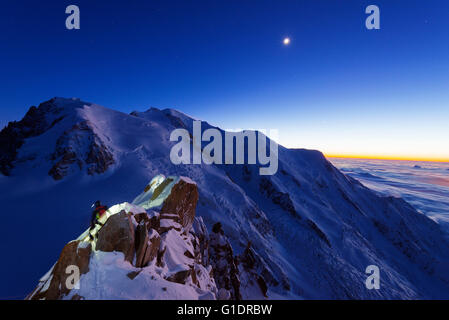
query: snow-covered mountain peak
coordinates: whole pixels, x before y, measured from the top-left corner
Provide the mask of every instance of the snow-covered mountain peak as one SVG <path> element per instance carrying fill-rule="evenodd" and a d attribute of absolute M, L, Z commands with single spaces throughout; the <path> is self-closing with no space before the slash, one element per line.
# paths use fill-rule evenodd
<path fill-rule="evenodd" d="M 9 123 L 7 127 L 0 132 L 1 148 L 2 153 L 0 157 L 0 170 L 4 175 L 27 174 L 34 168 L 47 168 L 48 175 L 54 179 L 59 180 L 71 173 L 84 169 L 89 175 L 105 172 L 108 167 L 114 163 L 114 157 L 97 125 L 97 119 L 88 116 L 93 113 L 91 109 L 104 110 L 105 108 L 88 103 L 76 98 L 69 99 L 57 97 L 42 103 L 37 107 L 32 106 L 21 121 Z M 18 170 L 13 169 L 18 166 Z"/>
<path fill-rule="evenodd" d="M 205 231 L 221 230 L 232 248 L 233 256 L 246 256 L 263 280 L 249 280 L 248 287 L 256 281 L 266 284 L 268 297 L 297 298 L 449 298 L 449 280 L 445 271 L 449 265 L 449 245 L 438 224 L 418 212 L 403 200 L 381 196 L 365 187 L 356 180 L 343 174 L 328 162 L 321 152 L 301 149 L 289 149 L 279 146 L 279 168 L 274 176 L 259 176 L 259 164 L 225 165 L 174 165 L 169 156 L 174 142 L 170 141 L 170 133 L 178 127 L 192 132 L 192 118 L 172 110 L 151 109 L 147 112 L 127 114 L 76 100 L 58 98 L 34 109 L 22 121 L 11 124 L 0 133 L 0 169 L 6 176 L 0 178 L 0 198 L 8 215 L 4 225 L 4 236 L 10 239 L 19 224 L 30 237 L 42 239 L 39 243 L 24 242 L 19 249 L 11 250 L 5 243 L 2 251 L 10 253 L 12 266 L 20 271 L 21 266 L 12 262 L 22 259 L 21 251 L 26 250 L 36 265 L 36 272 L 24 271 L 7 286 L 11 291 L 27 287 L 45 271 L 56 258 L 63 244 L 77 236 L 79 229 L 87 225 L 90 205 L 98 198 L 108 204 L 132 202 L 156 175 L 185 176 L 196 182 L 198 193 L 196 216 L 202 219 Z M 370 265 L 378 266 L 382 274 L 381 290 L 370 290 L 365 287 L 366 269 Z M 257 296 L 250 290 L 232 290 L 230 296 L 249 298 Z M 225 273 L 229 283 L 236 273 L 232 264 Z M 52 230 L 49 236 L 42 237 L 41 229 Z"/>

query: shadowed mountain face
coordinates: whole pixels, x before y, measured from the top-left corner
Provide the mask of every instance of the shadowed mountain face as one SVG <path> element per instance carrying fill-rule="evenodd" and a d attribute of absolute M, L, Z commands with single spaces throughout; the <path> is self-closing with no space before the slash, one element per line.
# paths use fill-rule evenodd
<path fill-rule="evenodd" d="M 2 144 L 0 187 L 2 204 L 2 232 L 6 240 L 1 243 L 1 250 L 6 257 L 0 271 L 8 276 L 0 293 L 0 297 L 25 296 L 34 286 L 36 282 L 52 265 L 65 243 L 77 237 L 88 225 L 90 206 L 97 198 L 110 205 L 133 200 L 157 174 L 185 176 L 196 182 L 200 194 L 196 212 L 209 230 L 219 221 L 236 254 L 242 254 L 250 241 L 255 267 L 266 281 L 268 298 L 392 299 L 433 298 L 449 298 L 449 280 L 444 271 L 449 267 L 449 246 L 438 224 L 419 213 L 403 200 L 390 197 L 381 197 L 335 168 L 317 151 L 287 149 L 279 146 L 279 169 L 274 176 L 259 176 L 259 165 L 174 165 L 170 160 L 170 133 L 177 128 L 186 128 L 191 134 L 193 119 L 175 110 L 161 110 L 153 108 L 145 112 L 134 112 L 129 115 L 78 100 L 55 98 L 30 110 L 22 121 L 11 124 L 0 133 Z M 365 268 L 374 264 L 380 268 L 380 290 L 367 290 Z M 242 297 L 251 298 L 251 293 L 242 292 Z M 203 122 L 203 130 L 211 127 Z"/>

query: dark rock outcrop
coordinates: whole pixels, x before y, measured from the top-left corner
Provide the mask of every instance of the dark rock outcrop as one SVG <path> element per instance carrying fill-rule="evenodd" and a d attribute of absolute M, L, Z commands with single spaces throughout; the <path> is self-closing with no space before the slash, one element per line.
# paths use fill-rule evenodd
<path fill-rule="evenodd" d="M 330 248 L 331 246 L 331 244 L 328 238 L 324 232 L 312 221 L 309 219 L 307 219 L 307 223 L 310 228 L 318 235 L 320 239 L 324 241 Z"/>
<path fill-rule="evenodd" d="M 280 192 L 282 191 L 277 190 L 275 186 L 270 179 L 266 178 L 261 178 L 259 185 L 259 191 L 268 198 L 272 200 L 272 202 L 291 214 L 293 216 L 300 219 L 302 218 L 298 214 L 290 197 L 288 193 Z"/>
<path fill-rule="evenodd" d="M 271 273 L 263 267 L 266 264 L 261 263 L 261 258 L 257 254 L 253 248 L 251 242 L 248 243 L 243 253 L 239 257 L 238 255 L 239 266 L 241 266 L 241 272 L 245 273 L 246 286 L 252 286 L 257 285 L 263 297 L 267 298 L 268 286 L 263 274 Z"/>
<path fill-rule="evenodd" d="M 185 270 L 179 271 L 173 274 L 166 278 L 166 280 L 173 282 L 175 282 L 181 284 L 185 284 L 186 281 L 189 276 L 191 275 L 192 271 L 191 269 L 187 269 L 189 270 Z"/>
<path fill-rule="evenodd" d="M 147 226 L 147 229 L 153 229 L 159 232 L 160 224 L 160 214 L 156 212 L 152 211 L 153 215 L 150 217 L 146 212 L 135 214 L 134 217 L 137 223 L 140 224 L 143 220 Z"/>
<path fill-rule="evenodd" d="M 239 272 L 237 265 L 238 262 L 234 256 L 232 247 L 224 233 L 221 223 L 217 223 L 213 226 L 210 238 L 210 250 L 209 248 L 211 263 L 214 270 L 214 277 L 218 288 L 227 290 L 229 293 L 232 300 L 241 300 Z"/>
<path fill-rule="evenodd" d="M 0 172 L 6 176 L 10 175 L 11 171 L 14 166 L 14 162 L 17 157 L 18 151 L 23 144 L 25 139 L 38 136 L 48 130 L 65 117 L 58 113 L 62 110 L 56 105 L 55 98 L 39 105 L 38 107 L 32 106 L 28 111 L 22 120 L 18 121 L 9 122 L 7 126 L 0 132 Z"/>
<path fill-rule="evenodd" d="M 199 195 L 197 187 L 195 183 L 186 180 L 182 178 L 173 186 L 170 194 L 164 202 L 161 211 L 160 210 L 161 215 L 166 214 L 175 214 L 179 216 L 179 222 L 184 228 L 188 232 L 192 226 L 195 215 L 195 211 Z"/>
<path fill-rule="evenodd" d="M 140 274 L 141 270 L 137 271 L 133 271 L 128 273 L 127 276 L 129 279 L 133 280 Z"/>
<path fill-rule="evenodd" d="M 197 241 L 193 242 L 194 249 L 194 253 L 195 261 L 202 264 L 203 266 L 207 266 L 210 264 L 209 253 L 209 234 L 205 225 L 201 217 L 196 217 L 194 221 L 193 227 L 195 232 L 194 233 L 196 236 Z"/>
<path fill-rule="evenodd" d="M 135 249 L 135 229 L 130 217 L 125 211 L 119 213 L 110 217 L 102 228 L 98 231 L 98 239 L 96 245 L 96 250 L 108 252 L 117 251 L 121 252 L 125 255 L 125 259 L 131 263 L 133 260 Z"/>
<path fill-rule="evenodd" d="M 83 121 L 74 125 L 71 129 L 66 131 L 58 138 L 55 151 L 50 157 L 56 162 L 48 173 L 56 180 L 60 180 L 70 173 L 72 164 L 76 164 L 80 171 L 85 166 L 87 169 L 87 174 L 91 175 L 104 173 L 111 165 L 115 163 L 114 158 L 112 154 L 102 141 L 95 133 L 89 121 Z M 85 144 L 87 141 L 87 147 Z"/>
<path fill-rule="evenodd" d="M 149 262 L 154 260 L 156 258 L 159 248 L 161 239 L 158 233 L 153 229 L 148 230 L 147 224 L 141 222 L 136 229 L 136 260 L 135 267 L 141 268 L 147 266 Z"/>
<path fill-rule="evenodd" d="M 83 246 L 80 245 L 81 241 L 73 241 L 67 244 L 63 249 L 57 262 L 52 271 L 50 276 L 45 283 L 37 287 L 33 293 L 31 293 L 29 297 L 33 300 L 38 300 L 42 299 L 51 300 L 59 299 L 68 294 L 72 290 L 67 287 L 67 281 L 71 273 L 66 271 L 69 266 L 74 266 L 78 267 L 80 275 L 89 272 L 89 267 L 90 255 L 92 248 L 90 244 Z"/>

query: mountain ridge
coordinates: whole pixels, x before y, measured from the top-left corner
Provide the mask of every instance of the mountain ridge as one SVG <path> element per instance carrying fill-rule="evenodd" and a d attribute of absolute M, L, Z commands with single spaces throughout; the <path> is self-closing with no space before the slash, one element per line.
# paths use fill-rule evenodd
<path fill-rule="evenodd" d="M 4 232 L 8 236 L 14 236 L 11 230 L 20 224 L 31 235 L 40 236 L 39 229 L 50 228 L 54 234 L 45 236 L 42 245 L 20 244 L 20 248 L 34 247 L 40 254 L 30 254 L 42 275 L 61 246 L 75 236 L 86 222 L 82 212 L 94 201 L 93 196 L 109 203 L 129 201 L 154 176 L 160 174 L 186 176 L 197 182 L 200 196 L 197 212 L 209 230 L 219 221 L 237 254 L 243 252 L 249 240 L 258 258 L 260 271 L 267 282 L 272 298 L 339 299 L 404 299 L 449 297 L 449 281 L 444 272 L 449 260 L 449 246 L 437 224 L 419 213 L 404 201 L 389 197 L 381 197 L 355 180 L 343 174 L 328 162 L 320 152 L 301 149 L 289 149 L 279 146 L 279 171 L 273 176 L 263 177 L 258 175 L 258 165 L 173 165 L 169 158 L 170 147 L 175 143 L 169 141 L 170 132 L 177 128 L 184 128 L 191 132 L 193 119 L 183 114 L 156 109 L 127 114 L 77 100 L 63 99 L 54 101 L 56 105 L 67 102 L 71 107 L 65 117 L 39 135 L 28 137 L 22 133 L 17 133 L 24 141 L 17 149 L 16 160 L 11 161 L 10 176 L 0 178 L 1 199 L 6 203 L 5 211 L 15 213 L 8 220 Z M 61 178 L 56 180 L 47 174 L 64 156 L 63 152 L 58 159 L 51 160 L 59 138 L 74 125 L 88 120 L 91 125 L 89 131 L 95 138 L 83 136 L 78 130 L 73 139 L 64 140 L 76 151 L 77 156 L 62 164 Z M 84 143 L 97 138 L 115 161 L 102 170 L 89 172 L 89 166 L 105 167 L 101 158 L 89 163 L 85 155 Z M 381 290 L 368 290 L 365 286 L 365 267 L 374 264 L 381 269 Z M 54 198 L 62 198 L 68 203 L 78 203 L 74 209 L 55 202 Z M 21 224 L 23 217 L 36 224 L 38 230 Z M 25 277 L 20 274 L 12 278 L 10 289 Z M 19 254 L 3 243 L 1 247 L 13 257 Z M 29 287 L 32 283 L 30 274 L 22 287 Z M 34 281 L 40 276 L 37 271 L 33 273 Z M 56 210 L 57 218 L 51 215 Z"/>

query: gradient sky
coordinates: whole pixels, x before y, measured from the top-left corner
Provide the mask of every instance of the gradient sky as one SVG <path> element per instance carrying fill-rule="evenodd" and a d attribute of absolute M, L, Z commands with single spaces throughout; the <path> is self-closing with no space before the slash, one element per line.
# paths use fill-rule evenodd
<path fill-rule="evenodd" d="M 318 149 L 329 154 L 449 159 L 449 0 L 374 0 L 366 1 L 344 0 L 293 0 L 232 0 L 64 1 L 16 1 L 4 2 L 0 10 L 0 59 L 1 73 L 0 128 L 9 121 L 21 119 L 29 107 L 55 96 L 76 97 L 122 111 L 145 110 L 151 106 L 163 108 L 172 107 L 221 127 L 230 129 L 245 128 L 278 129 L 280 142 L 285 146 Z M 371 4 L 379 5 L 381 13 L 381 30 L 366 30 L 365 25 L 365 7 Z M 81 13 L 81 30 L 65 29 L 65 7 L 71 4 L 79 5 Z M 291 44 L 285 47 L 281 41 L 287 36 L 291 38 Z"/>

